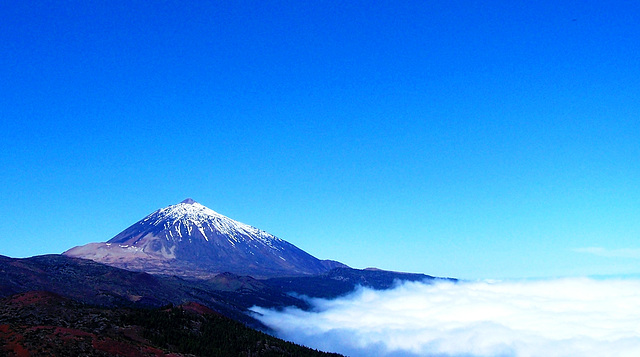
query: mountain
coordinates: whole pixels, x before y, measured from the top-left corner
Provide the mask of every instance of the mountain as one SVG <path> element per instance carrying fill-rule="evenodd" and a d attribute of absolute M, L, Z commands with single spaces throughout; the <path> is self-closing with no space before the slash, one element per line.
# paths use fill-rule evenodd
<path fill-rule="evenodd" d="M 280 309 L 292 306 L 305 310 L 311 309 L 308 297 L 332 298 L 346 294 L 360 286 L 386 290 L 401 281 L 433 282 L 439 279 L 427 275 L 393 272 L 374 269 L 357 270 L 335 261 L 320 260 L 289 243 L 266 232 L 224 216 L 188 198 L 182 202 L 155 211 L 106 242 L 89 244 L 71 249 L 61 255 L 47 255 L 19 259 L 0 256 L 0 300 L 0 331 L 0 355 L 28 355 L 32 350 L 37 355 L 65 355 L 65 350 L 77 355 L 163 356 L 226 355 L 274 356 L 323 355 L 317 352 L 275 340 L 247 327 L 273 333 L 250 313 L 251 306 Z M 232 352 L 227 348 L 241 348 Z"/>
<path fill-rule="evenodd" d="M 131 270 L 151 273 L 201 278 L 210 278 L 222 272 L 230 272 L 241 275 L 248 275 L 258 278 L 311 275 L 324 273 L 333 268 L 346 266 L 338 262 L 318 259 L 291 244 L 264 231 L 224 216 L 189 198 L 179 203 L 157 210 L 123 231 L 105 243 L 93 243 L 73 248 L 63 253 L 67 256 L 89 259 L 109 265 Z"/>

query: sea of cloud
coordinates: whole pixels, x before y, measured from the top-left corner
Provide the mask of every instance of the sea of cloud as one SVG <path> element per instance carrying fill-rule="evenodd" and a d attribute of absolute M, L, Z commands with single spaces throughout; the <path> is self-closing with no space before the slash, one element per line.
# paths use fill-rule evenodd
<path fill-rule="evenodd" d="M 353 357 L 364 356 L 625 356 L 640 356 L 640 279 L 604 279 L 572 278 L 568 279 L 525 281 L 406 283 L 397 285 L 394 289 L 379 291 L 361 288 L 346 296 L 332 300 L 309 299 L 314 309 L 308 311 L 292 308 L 277 310 L 258 307 L 251 308 L 259 320 L 276 331 L 279 337 L 322 350 L 342 353 Z"/>

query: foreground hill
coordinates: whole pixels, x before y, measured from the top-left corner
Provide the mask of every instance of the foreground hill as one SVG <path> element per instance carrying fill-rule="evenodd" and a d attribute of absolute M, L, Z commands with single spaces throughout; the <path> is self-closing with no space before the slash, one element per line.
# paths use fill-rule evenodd
<path fill-rule="evenodd" d="M 264 231 L 224 216 L 190 199 L 186 199 L 180 203 L 157 210 L 126 229 L 107 242 L 101 243 L 92 243 L 70 249 L 63 254 L 72 257 L 83 258 L 126 269 L 151 273 L 189 277 L 207 278 L 223 272 L 230 272 L 240 275 L 250 275 L 254 277 L 297 276 L 320 274 L 333 268 L 346 266 L 338 262 L 318 259 L 293 245 Z"/>
<path fill-rule="evenodd" d="M 105 308 L 91 307 L 49 292 L 34 291 L 11 296 L 0 300 L 0 355 L 19 356 L 173 356 L 336 356 L 340 355 L 320 352 L 272 337 L 225 317 L 202 305 L 194 303 L 155 309 Z"/>

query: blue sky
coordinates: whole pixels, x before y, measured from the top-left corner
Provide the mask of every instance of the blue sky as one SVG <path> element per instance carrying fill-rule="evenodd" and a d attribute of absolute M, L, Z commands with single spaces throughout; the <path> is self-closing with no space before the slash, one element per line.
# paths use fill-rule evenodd
<path fill-rule="evenodd" d="M 0 254 L 17 257 L 61 252 L 73 246 L 109 239 L 150 212 L 189 197 L 223 214 L 273 233 L 320 258 L 336 259 L 356 268 L 369 267 L 469 278 L 551 277 L 601 274 L 624 275 L 640 273 L 640 103 L 640 26 L 637 21 L 640 6 L 632 2 L 571 1 L 489 2 L 454 1 L 314 2 L 259 1 L 181 2 L 176 1 L 38 2 L 6 1 L 0 5 Z"/>

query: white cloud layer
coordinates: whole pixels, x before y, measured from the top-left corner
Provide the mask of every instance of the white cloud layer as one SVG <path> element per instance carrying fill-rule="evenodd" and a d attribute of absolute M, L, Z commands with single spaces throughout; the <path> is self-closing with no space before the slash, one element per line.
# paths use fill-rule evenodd
<path fill-rule="evenodd" d="M 275 330 L 280 337 L 318 349 L 343 353 L 354 357 L 359 356 L 640 356 L 640 280 L 597 280 L 581 278 L 539 281 L 437 283 L 432 285 L 419 283 L 405 283 L 391 290 L 378 291 L 362 288 L 347 296 L 333 300 L 310 299 L 314 308 L 311 312 L 291 307 L 281 311 L 254 307 L 253 310 L 261 321 Z"/>

